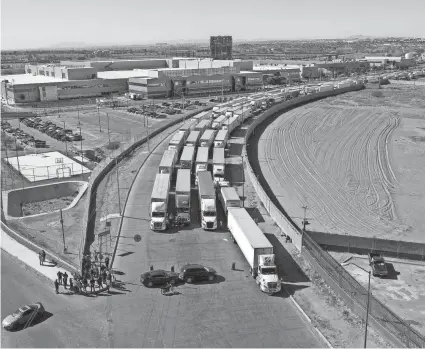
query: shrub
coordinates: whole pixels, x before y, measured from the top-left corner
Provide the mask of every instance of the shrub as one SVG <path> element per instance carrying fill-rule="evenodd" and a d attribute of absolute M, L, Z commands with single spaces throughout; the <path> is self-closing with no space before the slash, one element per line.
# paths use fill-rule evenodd
<path fill-rule="evenodd" d="M 374 91 L 370 94 L 373 96 L 378 98 L 383 97 L 383 93 L 380 91 Z"/>
<path fill-rule="evenodd" d="M 111 150 L 115 150 L 119 148 L 120 146 L 120 142 L 118 141 L 113 141 L 109 143 L 106 147 L 107 149 Z"/>

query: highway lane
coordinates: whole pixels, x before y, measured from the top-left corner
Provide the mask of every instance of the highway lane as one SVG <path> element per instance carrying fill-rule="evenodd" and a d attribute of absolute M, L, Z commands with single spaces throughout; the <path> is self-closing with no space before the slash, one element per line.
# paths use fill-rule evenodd
<path fill-rule="evenodd" d="M 73 347 L 105 347 L 107 335 L 106 331 L 107 323 L 103 314 L 104 297 L 90 298 L 81 296 L 60 294 L 56 295 L 54 289 L 54 285 L 45 278 L 35 274 L 31 269 L 9 254 L 1 249 L 1 320 L 21 306 L 32 303 L 41 302 L 49 314 L 43 320 L 24 330 L 9 332 L 1 328 L 1 347 L 34 347 L 38 348 Z"/>
<path fill-rule="evenodd" d="M 311 325 L 307 323 L 288 297 L 283 293 L 273 296 L 263 294 L 249 274 L 249 268 L 240 250 L 230 241 L 228 231 L 205 232 L 200 228 L 196 194 L 196 190 L 192 190 L 192 226 L 183 230 L 163 233 L 151 231 L 149 227 L 149 203 L 155 175 L 163 152 L 166 148 L 165 141 L 147 161 L 137 176 L 135 183 L 130 193 L 114 268 L 119 272 L 116 278 L 124 284 L 120 294 L 106 299 L 109 309 L 108 318 L 113 336 L 109 342 L 109 346 L 126 347 L 138 346 L 147 347 L 324 347 Z M 182 265 L 191 262 L 214 267 L 220 275 L 218 282 L 178 286 L 179 295 L 167 297 L 161 295 L 159 289 L 148 289 L 140 284 L 140 274 L 153 265 L 156 270 L 160 268 L 168 270 L 173 266 L 178 270 Z M 142 240 L 137 244 L 133 239 L 135 233 L 142 235 Z M 231 271 L 231 262 L 236 262 L 237 270 Z"/>

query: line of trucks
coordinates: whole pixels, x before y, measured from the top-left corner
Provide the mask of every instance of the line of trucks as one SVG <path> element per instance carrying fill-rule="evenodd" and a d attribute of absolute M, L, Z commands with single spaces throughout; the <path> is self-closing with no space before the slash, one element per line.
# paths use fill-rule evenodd
<path fill-rule="evenodd" d="M 175 169 L 177 169 L 175 192 L 175 205 L 176 221 L 191 224 L 191 189 L 193 181 L 197 185 L 201 225 L 204 230 L 217 230 L 217 200 L 221 203 L 228 220 L 228 225 L 233 241 L 238 244 L 250 267 L 250 272 L 263 292 L 272 293 L 281 291 L 281 286 L 272 246 L 256 223 L 245 209 L 241 207 L 241 200 L 235 188 L 227 186 L 219 186 L 224 181 L 225 163 L 225 149 L 230 133 L 250 116 L 251 110 L 244 111 L 236 109 L 227 114 L 220 122 L 221 129 L 217 126 L 212 128 L 213 120 L 210 113 L 201 113 L 192 119 L 187 121 L 172 137 L 162 157 L 154 183 L 151 199 L 151 221 L 150 225 L 152 230 L 166 230 L 169 225 L 169 214 L 168 210 L 170 193 Z M 212 172 L 208 170 L 209 158 L 212 151 Z"/>

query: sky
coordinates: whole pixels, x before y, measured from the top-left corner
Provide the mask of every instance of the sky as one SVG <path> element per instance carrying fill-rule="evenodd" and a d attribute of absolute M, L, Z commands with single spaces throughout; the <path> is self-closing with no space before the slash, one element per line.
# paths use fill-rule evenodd
<path fill-rule="evenodd" d="M 424 15 L 425 11 L 425 0 L 248 0 L 127 0 L 123 1 L 113 0 L 1 0 L 1 50 L 16 49 L 51 48 L 57 45 L 134 45 L 164 42 L 188 41 L 208 42 L 210 35 L 232 35 L 235 40 L 278 39 L 284 40 L 297 39 L 344 38 L 354 35 L 411 37 L 425 37 Z"/>

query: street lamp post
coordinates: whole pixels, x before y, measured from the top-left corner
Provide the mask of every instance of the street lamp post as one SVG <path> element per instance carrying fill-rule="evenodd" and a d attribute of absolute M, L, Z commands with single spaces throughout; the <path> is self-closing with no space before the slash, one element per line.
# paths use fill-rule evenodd
<path fill-rule="evenodd" d="M 67 140 L 66 133 L 65 129 L 66 131 L 66 126 L 65 121 L 63 121 L 65 135 L 65 139 L 66 153 L 67 157 L 68 155 L 68 149 L 67 145 L 68 141 Z"/>
<path fill-rule="evenodd" d="M 82 134 L 81 127 L 79 126 L 76 127 L 79 129 L 80 139 L 80 146 L 81 158 L 81 162 L 82 176 L 83 174 L 83 169 L 84 171 L 83 162 L 83 149 Z"/>
<path fill-rule="evenodd" d="M 370 293 L 371 281 L 371 271 L 369 270 L 367 270 L 360 266 L 354 263 L 350 262 L 351 263 L 341 263 L 342 266 L 346 266 L 347 265 L 352 264 L 356 266 L 364 271 L 368 273 L 368 287 L 367 296 L 366 315 L 365 324 L 364 343 L 364 348 L 367 348 L 367 339 L 368 323 L 369 311 L 370 297 L 371 291 Z"/>

